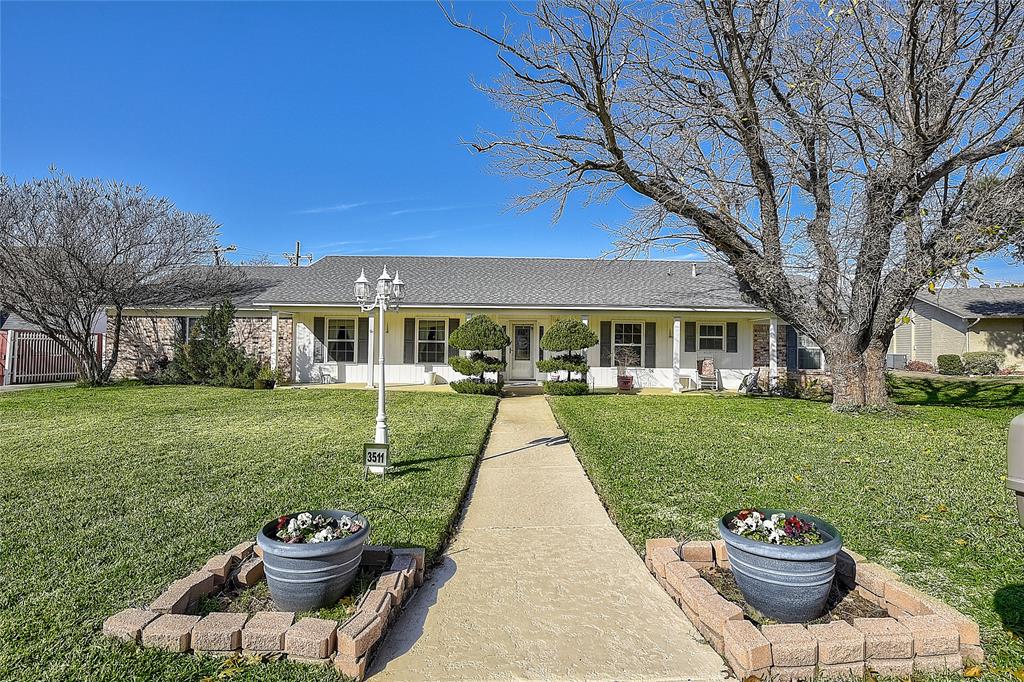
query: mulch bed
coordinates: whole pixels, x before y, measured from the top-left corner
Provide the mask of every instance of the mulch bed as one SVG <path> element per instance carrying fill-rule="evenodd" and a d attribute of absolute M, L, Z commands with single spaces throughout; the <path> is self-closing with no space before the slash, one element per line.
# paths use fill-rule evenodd
<path fill-rule="evenodd" d="M 826 613 L 819 618 L 808 622 L 807 624 L 825 623 L 838 620 L 844 620 L 852 624 L 853 618 L 881 618 L 889 615 L 885 609 L 865 599 L 856 593 L 840 586 L 838 581 L 834 581 L 832 590 L 830 594 Z M 740 606 L 748 618 L 759 625 L 773 624 L 778 622 L 766 617 L 748 604 L 738 586 L 731 571 L 714 568 L 700 571 L 701 576 L 705 579 L 726 599 Z"/>
<path fill-rule="evenodd" d="M 195 614 L 203 616 L 213 612 L 253 613 L 278 610 L 273 602 L 267 582 L 264 580 L 251 587 L 240 586 L 229 580 L 221 590 L 204 598 L 199 604 Z M 373 584 L 383 571 L 383 567 L 372 567 L 364 566 L 360 570 L 346 595 L 341 598 L 337 604 L 323 608 L 313 612 L 300 614 L 342 621 L 351 616 L 364 592 L 372 588 Z"/>

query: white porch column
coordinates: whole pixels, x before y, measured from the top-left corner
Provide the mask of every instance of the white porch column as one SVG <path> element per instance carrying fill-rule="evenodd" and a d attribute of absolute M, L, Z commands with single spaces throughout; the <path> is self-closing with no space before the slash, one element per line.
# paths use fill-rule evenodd
<path fill-rule="evenodd" d="M 680 354 L 681 348 L 681 317 L 673 317 L 672 338 L 673 345 L 672 352 L 672 391 L 676 393 L 680 392 L 680 372 L 681 358 Z"/>
<path fill-rule="evenodd" d="M 271 356 L 270 361 L 271 370 L 276 370 L 278 366 L 279 325 L 279 314 L 276 310 L 271 313 L 271 347 L 270 352 Z"/>
<path fill-rule="evenodd" d="M 366 388 L 375 388 L 375 380 L 374 373 L 375 369 L 374 360 L 375 321 L 373 313 L 368 315 L 368 336 L 367 347 L 368 351 L 367 368 L 367 381 Z"/>
<path fill-rule="evenodd" d="M 769 387 L 774 390 L 777 386 L 778 382 L 777 345 L 777 333 L 778 321 L 776 317 L 771 317 L 769 323 Z"/>
<path fill-rule="evenodd" d="M 14 329 L 7 332 L 7 343 L 5 355 L 5 359 L 3 381 L 4 386 L 13 383 L 13 355 L 16 332 Z"/>

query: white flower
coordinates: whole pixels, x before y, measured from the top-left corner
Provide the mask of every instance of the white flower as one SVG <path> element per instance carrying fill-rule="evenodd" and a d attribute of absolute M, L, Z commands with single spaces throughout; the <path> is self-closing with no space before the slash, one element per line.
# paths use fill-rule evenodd
<path fill-rule="evenodd" d="M 296 517 L 298 528 L 309 528 L 312 524 L 313 518 L 311 514 L 306 512 L 300 514 Z"/>
<path fill-rule="evenodd" d="M 350 516 L 341 516 L 338 520 L 338 526 L 342 531 L 346 531 L 350 529 L 353 522 Z"/>
<path fill-rule="evenodd" d="M 334 533 L 333 529 L 328 527 L 316 532 L 308 542 L 317 543 L 328 542 L 334 539 Z"/>

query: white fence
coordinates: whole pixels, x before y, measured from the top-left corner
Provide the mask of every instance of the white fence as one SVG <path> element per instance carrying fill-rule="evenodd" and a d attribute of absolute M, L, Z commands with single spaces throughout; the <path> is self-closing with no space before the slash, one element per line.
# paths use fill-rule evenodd
<path fill-rule="evenodd" d="M 78 379 L 78 366 L 74 357 L 65 350 L 58 342 L 41 332 L 16 330 L 9 332 L 7 356 L 10 360 L 4 376 L 5 383 L 16 384 L 24 384 L 48 382 L 69 381 Z M 96 335 L 96 353 L 102 353 L 102 335 Z"/>

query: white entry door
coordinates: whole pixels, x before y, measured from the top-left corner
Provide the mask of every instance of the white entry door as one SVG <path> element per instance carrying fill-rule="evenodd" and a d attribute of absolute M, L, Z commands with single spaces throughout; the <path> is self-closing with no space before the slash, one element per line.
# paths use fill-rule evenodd
<path fill-rule="evenodd" d="M 512 344 L 510 358 L 509 375 L 510 379 L 533 379 L 535 375 L 534 342 L 534 324 L 529 324 L 513 323 Z"/>

